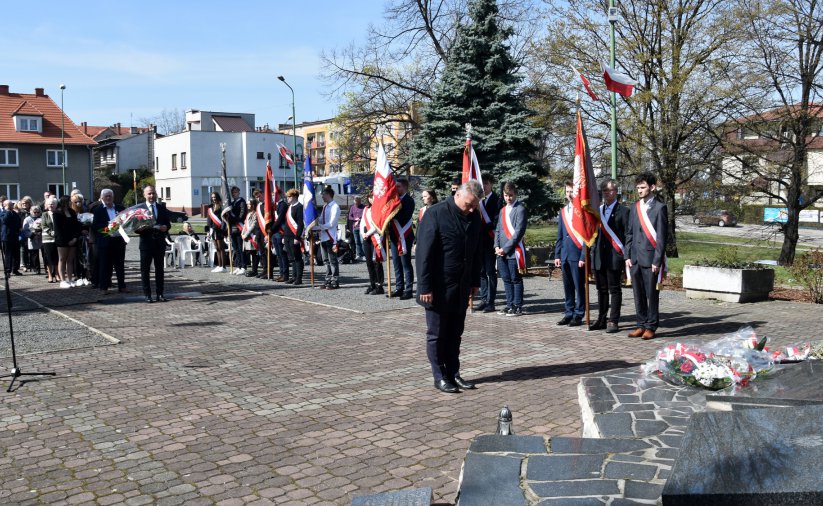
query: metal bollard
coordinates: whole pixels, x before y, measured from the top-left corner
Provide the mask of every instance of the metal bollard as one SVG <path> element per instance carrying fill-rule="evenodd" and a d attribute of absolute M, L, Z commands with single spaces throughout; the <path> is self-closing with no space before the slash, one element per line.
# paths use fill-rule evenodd
<path fill-rule="evenodd" d="M 513 416 L 507 404 L 501 410 L 498 416 L 498 422 L 496 434 L 499 435 L 514 435 L 512 424 Z"/>

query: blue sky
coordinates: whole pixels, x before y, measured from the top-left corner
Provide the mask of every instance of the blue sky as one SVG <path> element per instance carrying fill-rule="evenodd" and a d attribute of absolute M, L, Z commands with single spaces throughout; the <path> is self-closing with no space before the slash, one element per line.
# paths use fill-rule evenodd
<path fill-rule="evenodd" d="M 282 74 L 295 90 L 297 122 L 333 117 L 337 103 L 323 95 L 328 90 L 320 80 L 320 51 L 363 41 L 370 22 L 380 22 L 384 4 L 383 0 L 316 0 L 309 2 L 287 2 L 282 0 L 217 2 L 212 0 L 190 1 L 179 0 L 126 2 L 42 1 L 7 3 L 0 18 L 0 41 L 2 68 L 0 84 L 9 84 L 11 91 L 33 93 L 34 87 L 44 87 L 59 105 L 59 85 L 65 82 L 65 110 L 72 120 L 96 125 L 123 124 L 159 114 L 164 109 L 193 109 L 255 113 L 257 125 L 283 123 L 291 114 L 291 91 L 275 77 Z"/>

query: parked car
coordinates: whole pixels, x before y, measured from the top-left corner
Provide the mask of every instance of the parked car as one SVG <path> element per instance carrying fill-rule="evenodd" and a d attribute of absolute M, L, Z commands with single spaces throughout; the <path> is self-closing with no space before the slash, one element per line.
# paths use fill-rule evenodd
<path fill-rule="evenodd" d="M 684 215 L 691 215 L 695 214 L 695 210 L 693 206 L 689 204 L 681 204 L 675 207 L 675 215 L 679 216 Z"/>
<path fill-rule="evenodd" d="M 188 220 L 188 216 L 187 213 L 168 210 L 169 218 L 171 222 L 182 223 Z"/>
<path fill-rule="evenodd" d="M 694 219 L 694 223 L 702 225 L 716 225 L 721 227 L 730 226 L 735 226 L 737 223 L 737 217 L 731 213 L 725 210 L 713 210 L 709 211 L 701 212 L 695 214 Z"/>

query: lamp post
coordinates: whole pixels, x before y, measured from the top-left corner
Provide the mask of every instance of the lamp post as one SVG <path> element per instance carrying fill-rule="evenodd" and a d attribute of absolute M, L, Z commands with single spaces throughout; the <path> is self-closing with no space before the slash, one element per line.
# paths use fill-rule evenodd
<path fill-rule="evenodd" d="M 65 84 L 60 84 L 61 98 L 61 155 L 62 177 L 62 183 L 61 198 L 66 192 L 66 179 L 65 175 L 66 163 L 65 151 L 64 132 L 64 120 L 65 116 L 64 109 L 64 91 L 66 88 Z"/>
<path fill-rule="evenodd" d="M 296 130 L 295 96 L 293 88 L 288 84 L 283 75 L 278 75 L 277 79 L 284 83 L 290 90 L 292 94 L 292 113 L 293 135 L 293 148 L 294 166 L 295 188 L 298 188 L 298 168 L 297 153 Z"/>

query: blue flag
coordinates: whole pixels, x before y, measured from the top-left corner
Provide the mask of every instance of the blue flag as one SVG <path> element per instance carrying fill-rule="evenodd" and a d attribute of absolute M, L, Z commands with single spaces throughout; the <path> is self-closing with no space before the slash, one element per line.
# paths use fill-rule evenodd
<path fill-rule="evenodd" d="M 316 223 L 317 216 L 315 204 L 314 183 L 313 185 L 310 157 L 308 154 L 305 158 L 303 187 L 302 194 L 298 201 L 303 205 L 304 213 L 305 234 L 307 237 Z"/>

